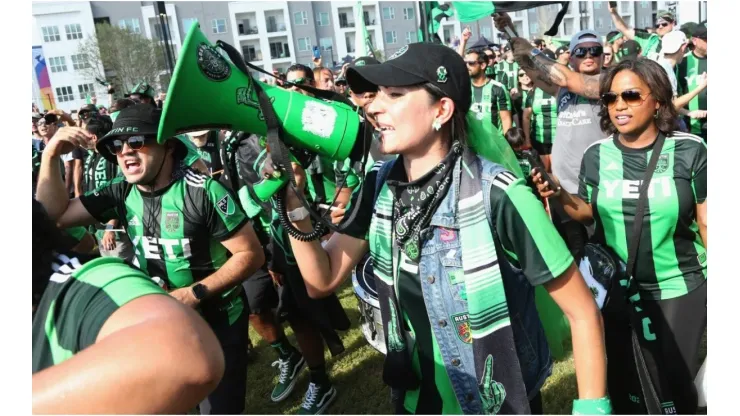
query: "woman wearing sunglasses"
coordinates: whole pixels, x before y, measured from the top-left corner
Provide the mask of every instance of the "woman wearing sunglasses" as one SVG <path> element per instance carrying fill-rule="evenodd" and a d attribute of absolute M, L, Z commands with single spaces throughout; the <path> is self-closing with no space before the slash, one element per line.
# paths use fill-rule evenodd
<path fill-rule="evenodd" d="M 707 273 L 706 253 L 707 241 L 707 147 L 698 136 L 675 131 L 678 113 L 673 105 L 671 85 L 663 68 L 652 60 L 639 59 L 620 62 L 602 79 L 600 89 L 602 99 L 601 128 L 612 136 L 595 143 L 585 151 L 581 167 L 579 196 L 565 192 L 555 193 L 541 179 L 539 173 L 533 176 L 542 197 L 557 197 L 571 217 L 583 223 L 595 222 L 595 239 L 609 247 L 626 263 L 635 221 L 643 221 L 637 252 L 634 276 L 647 321 L 643 320 L 645 339 L 656 342 L 649 348 L 643 347 L 643 354 L 658 358 L 668 365 L 652 364 L 653 382 L 673 399 L 678 414 L 690 414 L 696 411 L 697 397 L 693 382 L 699 367 L 698 350 L 706 325 Z M 606 314 L 604 319 L 608 359 L 609 390 L 616 413 L 645 414 L 645 408 L 631 401 L 629 395 L 640 396 L 639 384 L 635 383 L 634 360 L 631 356 L 629 320 L 625 312 L 620 316 Z M 654 147 L 659 140 L 664 141 L 647 193 L 647 203 L 644 218 L 635 218 L 640 185 Z"/>
<path fill-rule="evenodd" d="M 343 234 L 335 233 L 325 245 L 290 238 L 296 260 L 312 297 L 319 298 L 339 287 L 367 252 L 371 253 L 387 348 L 383 378 L 399 395 L 396 411 L 417 414 L 537 414 L 542 412 L 539 391 L 550 370 L 550 356 L 533 299 L 534 285 L 543 285 L 570 319 L 580 399 L 574 402 L 574 411 L 591 414 L 610 412 L 610 404 L 605 391 L 604 352 L 598 309 L 572 258 L 544 210 L 522 178 L 516 178 L 500 166 L 470 152 L 466 141 L 486 139 L 470 136 L 466 116 L 471 105 L 471 82 L 464 60 L 449 47 L 416 42 L 401 49 L 383 64 L 348 69 L 347 78 L 352 91 L 378 91 L 375 100 L 365 109 L 381 132 L 380 143 L 382 153 L 399 155 L 397 159 L 376 165 L 366 176 L 360 205 L 355 221 Z M 288 211 L 302 206 L 291 190 L 285 193 Z M 312 226 L 308 218 L 293 218 L 293 225 L 305 232 Z"/>

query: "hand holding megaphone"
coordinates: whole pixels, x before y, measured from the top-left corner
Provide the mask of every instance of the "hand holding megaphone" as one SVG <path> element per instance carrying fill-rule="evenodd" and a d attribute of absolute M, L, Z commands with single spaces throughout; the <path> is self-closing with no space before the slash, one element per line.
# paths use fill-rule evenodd
<path fill-rule="evenodd" d="M 296 190 L 289 186 L 283 188 L 287 210 L 290 211 L 297 209 L 303 206 L 297 195 L 304 192 L 306 181 L 306 175 L 304 170 L 301 165 L 292 161 L 291 165 L 294 172 L 294 176 L 296 183 Z"/>

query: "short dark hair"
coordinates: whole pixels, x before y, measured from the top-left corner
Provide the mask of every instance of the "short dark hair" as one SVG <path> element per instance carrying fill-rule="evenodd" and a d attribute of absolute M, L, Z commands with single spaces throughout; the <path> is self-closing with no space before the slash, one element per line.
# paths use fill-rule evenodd
<path fill-rule="evenodd" d="M 525 143 L 526 138 L 525 133 L 523 129 L 516 127 L 512 127 L 505 133 L 505 137 L 507 141 L 512 148 L 512 149 L 516 149 L 522 147 Z"/>
<path fill-rule="evenodd" d="M 96 135 L 99 139 L 105 136 L 112 128 L 113 122 L 111 118 L 106 115 L 102 115 L 98 113 L 93 113 L 86 126 L 86 130 L 90 133 Z"/>
<path fill-rule="evenodd" d="M 129 98 L 122 98 L 124 99 L 119 99 L 114 102 L 111 106 L 110 111 L 113 112 L 119 111 L 132 106 L 136 105 L 135 101 Z"/>
<path fill-rule="evenodd" d="M 621 32 L 615 30 L 608 33 L 606 37 L 607 43 L 613 43 L 614 41 L 614 37 L 618 36 Z"/>
<path fill-rule="evenodd" d="M 466 116 L 468 109 L 459 108 L 456 104 L 452 117 L 443 127 L 449 124 L 450 131 L 450 135 L 453 141 L 458 140 L 462 146 L 466 146 L 468 141 L 467 134 L 467 123 Z M 433 103 L 438 101 L 447 96 L 440 88 L 431 83 L 426 83 L 421 85 L 424 90 L 429 94 Z"/>
<path fill-rule="evenodd" d="M 650 59 L 644 58 L 623 60 L 608 70 L 606 75 L 602 77 L 600 87 L 600 96 L 610 91 L 612 83 L 618 73 L 627 70 L 634 73 L 650 88 L 652 96 L 660 105 L 655 118 L 656 127 L 667 135 L 678 128 L 678 113 L 673 104 L 673 91 L 669 78 L 661 65 Z M 600 118 L 600 127 L 606 134 L 615 134 L 617 130 L 610 120 L 607 106 L 602 104 L 599 114 Z"/>
<path fill-rule="evenodd" d="M 489 63 L 489 59 L 488 55 L 483 52 L 482 50 L 478 49 L 470 49 L 465 52 L 465 55 L 471 54 L 475 54 L 477 55 L 477 59 L 478 61 L 486 64 L 487 66 Z"/>
<path fill-rule="evenodd" d="M 308 79 L 313 82 L 315 82 L 314 71 L 307 66 L 302 64 L 297 63 L 289 67 L 286 72 L 286 77 L 288 73 L 296 71 L 300 71 L 304 73 L 304 77 Z"/>

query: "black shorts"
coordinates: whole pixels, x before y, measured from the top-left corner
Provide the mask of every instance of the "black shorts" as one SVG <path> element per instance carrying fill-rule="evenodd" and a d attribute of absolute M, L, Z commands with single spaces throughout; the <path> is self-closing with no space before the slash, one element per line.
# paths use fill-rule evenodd
<path fill-rule="evenodd" d="M 541 155 L 550 155 L 552 152 L 552 143 L 547 144 L 538 142 L 537 140 L 532 139 L 531 142 L 532 147 Z"/>
<path fill-rule="evenodd" d="M 247 299 L 247 309 L 250 315 L 262 313 L 264 311 L 269 311 L 278 306 L 279 297 L 270 275 L 264 268 L 261 268 L 242 283 Z"/>

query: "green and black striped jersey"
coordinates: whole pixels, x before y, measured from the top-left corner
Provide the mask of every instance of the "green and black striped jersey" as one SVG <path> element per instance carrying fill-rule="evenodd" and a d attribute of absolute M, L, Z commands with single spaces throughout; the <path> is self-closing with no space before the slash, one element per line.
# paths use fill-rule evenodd
<path fill-rule="evenodd" d="M 686 55 L 676 68 L 679 96 L 687 93 L 698 87 L 699 81 L 703 73 L 707 72 L 707 57 L 699 58 L 692 52 Z M 700 136 L 706 141 L 707 139 L 707 118 L 699 119 L 693 119 L 685 117 L 686 124 L 689 128 L 690 133 Z M 707 88 L 706 88 L 690 101 L 686 108 L 690 111 L 707 109 Z"/>
<path fill-rule="evenodd" d="M 633 39 L 636 42 L 640 45 L 642 51 L 641 55 L 648 58 L 653 60 L 657 59 L 662 48 L 662 43 L 661 38 L 658 34 L 636 31 L 635 32 Z"/>
<path fill-rule="evenodd" d="M 209 276 L 226 263 L 231 254 L 221 243 L 231 237 L 247 223 L 248 219 L 239 204 L 228 189 L 208 176 L 197 173 L 191 169 L 182 167 L 176 174 L 176 178 L 167 186 L 152 193 L 140 190 L 137 186 L 130 184 L 121 176 L 80 198 L 87 211 L 102 223 L 117 218 L 127 231 L 135 250 L 135 263 L 150 276 L 162 279 L 169 289 L 186 287 Z M 229 312 L 231 323 L 239 316 L 241 309 L 235 312 Z M 223 297 L 228 299 L 233 289 L 224 293 Z M 244 306 L 237 297 L 239 305 Z"/>
<path fill-rule="evenodd" d="M 153 294 L 166 294 L 163 290 L 141 271 L 126 264 L 121 259 L 110 257 L 99 258 L 83 264 L 79 258 L 60 254 L 56 254 L 49 271 L 50 279 L 33 317 L 32 336 L 32 374 L 50 367 L 59 364 L 95 343 L 100 330 L 111 315 L 128 302 L 143 296 Z"/>
<path fill-rule="evenodd" d="M 532 116 L 530 137 L 540 143 L 545 144 L 553 144 L 556 135 L 558 116 L 558 107 L 556 97 L 549 94 L 537 87 L 534 91 L 528 94 L 524 107 L 532 109 Z"/>
<path fill-rule="evenodd" d="M 208 134 L 207 142 L 201 147 L 194 146 L 195 150 L 206 165 L 210 174 L 211 174 L 214 179 L 219 180 L 223 167 L 221 157 L 221 153 L 220 149 L 221 145 L 219 141 L 219 134 L 218 130 L 211 130 Z"/>
<path fill-rule="evenodd" d="M 84 162 L 84 192 L 90 192 L 119 175 L 121 171 L 118 165 L 109 161 L 104 157 L 98 153 L 92 150 L 88 150 L 88 154 Z"/>
<path fill-rule="evenodd" d="M 512 88 L 518 88 L 518 80 L 519 64 L 515 62 L 510 63 L 506 61 L 501 61 L 496 66 L 496 80 L 502 84 L 506 85 L 508 93 Z M 506 75 L 506 79 L 504 81 L 502 73 Z"/>
<path fill-rule="evenodd" d="M 643 298 L 653 300 L 671 299 L 688 293 L 706 281 L 707 264 L 706 251 L 696 220 L 696 205 L 707 200 L 707 145 L 697 136 L 675 131 L 665 142 L 647 192 L 647 202 L 636 264 L 636 276 Z M 652 153 L 652 145 L 642 149 L 627 148 L 613 136 L 592 144 L 584 154 L 580 174 L 579 196 L 592 206 L 596 227 L 595 238 L 611 247 L 624 262 L 628 260 L 628 243 L 632 237 L 640 185 Z"/>

